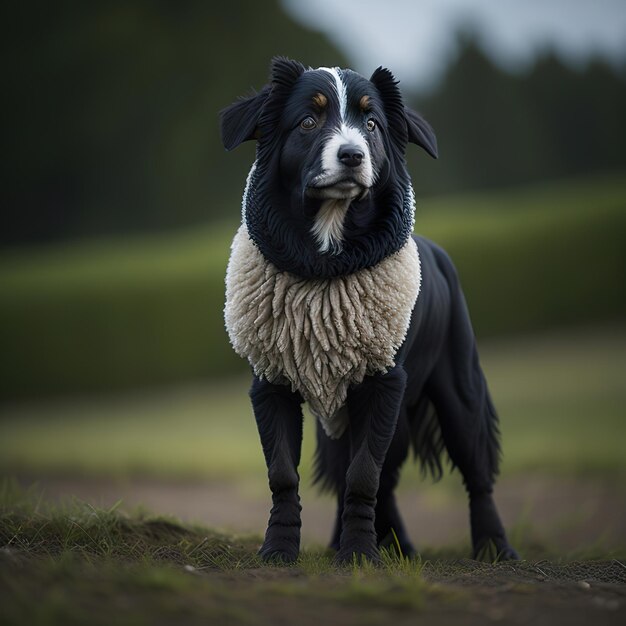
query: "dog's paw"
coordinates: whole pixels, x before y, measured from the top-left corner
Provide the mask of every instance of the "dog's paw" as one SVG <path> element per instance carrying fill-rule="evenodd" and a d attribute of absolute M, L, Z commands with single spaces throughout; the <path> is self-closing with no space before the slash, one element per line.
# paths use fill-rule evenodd
<path fill-rule="evenodd" d="M 334 563 L 341 566 L 362 565 L 367 562 L 374 565 L 380 565 L 382 561 L 380 553 L 377 548 L 358 549 L 348 548 L 341 548 L 336 554 L 334 558 Z"/>
<path fill-rule="evenodd" d="M 499 561 L 522 560 L 522 558 L 516 550 L 512 546 L 508 545 L 500 551 L 498 558 Z"/>
<path fill-rule="evenodd" d="M 300 551 L 296 548 L 290 547 L 280 547 L 273 545 L 266 545 L 264 542 L 258 553 L 263 561 L 266 563 L 281 564 L 290 564 L 296 562 Z"/>
<path fill-rule="evenodd" d="M 274 526 L 270 526 L 268 530 L 263 544 L 259 550 L 259 554 L 264 562 L 268 563 L 283 564 L 295 563 L 299 555 L 299 547 L 300 541 L 299 530 L 293 529 L 293 536 L 286 534 L 284 528 L 278 528 Z"/>
<path fill-rule="evenodd" d="M 300 540 L 300 528 L 299 524 L 290 524 L 270 523 L 266 532 L 264 541 L 258 553 L 264 562 L 288 564 L 295 562 L 299 556 Z"/>
<path fill-rule="evenodd" d="M 298 560 L 299 548 L 296 542 L 290 541 L 266 540 L 259 550 L 259 555 L 265 563 L 285 564 L 294 563 Z"/>
<path fill-rule="evenodd" d="M 473 558 L 480 560 L 492 562 L 510 560 L 522 560 L 517 552 L 509 543 L 494 502 L 491 493 L 485 493 L 470 497 L 470 515 L 473 550 Z"/>
<path fill-rule="evenodd" d="M 475 547 L 472 555 L 475 560 L 490 562 L 492 563 L 501 561 L 522 560 L 517 551 L 510 545 L 505 537 L 496 537 L 494 538 L 487 538 L 479 542 Z"/>

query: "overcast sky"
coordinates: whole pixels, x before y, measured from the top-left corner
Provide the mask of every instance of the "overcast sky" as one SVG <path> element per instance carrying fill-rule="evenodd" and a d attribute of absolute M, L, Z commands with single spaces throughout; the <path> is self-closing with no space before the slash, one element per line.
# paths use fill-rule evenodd
<path fill-rule="evenodd" d="M 350 60 L 354 69 L 367 75 L 380 64 L 388 66 L 403 83 L 420 88 L 433 83 L 454 51 L 455 33 L 460 27 L 469 26 L 479 34 L 485 48 L 497 63 L 513 68 L 526 66 L 539 51 L 552 48 L 570 63 L 583 63 L 592 54 L 600 54 L 617 63 L 626 59 L 626 0 L 282 0 L 286 8 L 295 19 L 311 28 L 325 32 Z"/>

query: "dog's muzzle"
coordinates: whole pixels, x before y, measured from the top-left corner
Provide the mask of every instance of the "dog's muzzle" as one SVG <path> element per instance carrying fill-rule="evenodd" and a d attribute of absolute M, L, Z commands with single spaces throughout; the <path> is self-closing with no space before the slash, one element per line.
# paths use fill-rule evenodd
<path fill-rule="evenodd" d="M 342 126 L 328 138 L 321 153 L 320 164 L 321 173 L 314 176 L 306 186 L 306 194 L 310 197 L 322 199 L 345 200 L 353 200 L 365 197 L 369 191 L 373 181 L 371 159 L 367 145 L 361 136 L 356 130 Z"/>
<path fill-rule="evenodd" d="M 338 180 L 329 180 L 327 176 L 323 174 L 316 177 L 306 188 L 306 194 L 308 197 L 322 199 L 353 199 L 362 198 L 367 195 L 369 188 L 351 178 L 345 178 Z"/>

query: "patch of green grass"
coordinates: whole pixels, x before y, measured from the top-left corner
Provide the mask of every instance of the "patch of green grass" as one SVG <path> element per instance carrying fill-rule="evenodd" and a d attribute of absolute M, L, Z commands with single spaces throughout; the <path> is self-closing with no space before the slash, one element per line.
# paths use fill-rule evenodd
<path fill-rule="evenodd" d="M 626 438 L 626 331 L 619 329 L 594 330 L 578 329 L 545 335 L 540 338 L 526 337 L 491 344 L 482 351 L 481 358 L 495 402 L 501 417 L 505 472 L 526 472 L 533 469 L 547 473 L 577 476 L 601 475 L 619 480 L 626 478 L 626 459 L 623 442 Z"/>
<path fill-rule="evenodd" d="M 0 425 L 0 466 L 36 472 L 49 471 L 111 476 L 142 475 L 178 477 L 264 475 L 264 463 L 247 392 L 248 381 L 241 378 L 205 387 L 186 387 L 111 397 L 99 397 L 6 407 Z"/>
<path fill-rule="evenodd" d="M 25 490 L 12 479 L 0 479 L 0 544 L 6 551 L 41 557 L 56 557 L 71 554 L 80 554 L 88 559 L 111 558 L 131 562 L 165 561 L 185 567 L 187 571 L 217 570 L 230 571 L 262 567 L 262 563 L 256 552 L 261 542 L 258 536 L 236 536 L 219 533 L 201 526 L 183 523 L 176 519 L 151 514 L 141 511 L 128 514 L 118 510 L 119 503 L 107 509 L 102 509 L 74 498 L 53 504 L 43 499 L 43 494 L 34 486 Z M 378 567 L 370 564 L 337 567 L 327 551 L 314 550 L 302 554 L 297 567 L 309 576 L 320 576 L 339 571 L 347 571 L 359 576 L 366 572 L 418 579 L 422 565 L 420 560 L 410 559 L 392 550 L 382 550 L 382 562 Z"/>
<path fill-rule="evenodd" d="M 116 559 L 132 562 L 166 561 L 170 563 L 194 568 L 228 570 L 260 564 L 255 555 L 255 547 L 260 542 L 258 537 L 232 537 L 190 525 L 184 525 L 175 519 L 143 514 L 129 515 L 118 512 L 117 505 L 107 509 L 99 509 L 81 501 L 71 500 L 62 504 L 49 505 L 34 488 L 24 494 L 12 481 L 4 480 L 0 482 L 0 544 L 10 553 L 14 551 L 31 556 L 46 557 L 57 557 L 69 554 L 79 554 L 88 560 L 97 559 Z"/>
<path fill-rule="evenodd" d="M 312 590 L 321 599 L 351 605 L 390 608 L 405 608 L 418 609 L 422 606 L 426 587 L 422 575 L 423 564 L 420 558 L 412 559 L 400 556 L 395 551 L 381 550 L 382 563 L 375 565 L 368 561 L 360 561 L 344 567 L 337 567 L 328 551 L 308 550 L 302 552 L 295 567 L 306 578 L 298 577 L 294 580 L 286 581 L 282 580 L 271 587 L 272 591 L 282 596 L 299 597 L 310 596 Z"/>
<path fill-rule="evenodd" d="M 158 615 L 190 614 L 193 618 L 232 620 L 236 623 L 256 623 L 255 612 L 249 605 L 262 609 L 268 597 L 277 602 L 292 598 L 344 607 L 407 609 L 419 608 L 424 588 L 420 563 L 410 564 L 391 554 L 385 554 L 382 567 L 339 567 L 323 552 L 304 553 L 296 565 L 285 567 L 262 564 L 256 553 L 260 539 L 226 536 L 207 529 L 153 516 L 123 514 L 115 509 L 102 510 L 77 501 L 51 506 L 34 490 L 24 493 L 7 480 L 0 483 L 0 597 L 4 596 L 0 610 L 4 624 L 82 623 L 92 613 L 89 623 L 148 623 Z M 117 619 L 113 618 L 123 606 L 125 612 Z"/>
<path fill-rule="evenodd" d="M 56 473 L 108 476 L 146 475 L 173 478 L 205 478 L 246 480 L 266 487 L 266 470 L 247 393 L 248 377 L 205 386 L 192 386 L 108 397 L 99 397 L 5 406 L 0 426 L 0 471 L 33 475 Z M 615 328 L 604 330 L 578 330 L 486 343 L 482 346 L 481 358 L 500 417 L 503 440 L 503 473 L 510 475 L 531 470 L 568 476 L 604 476 L 620 482 L 626 477 L 626 459 L 624 455 L 626 390 L 622 377 L 626 367 L 626 330 Z M 309 482 L 315 438 L 315 421 L 307 413 L 301 471 L 304 484 Z M 403 471 L 403 484 L 417 484 L 420 479 L 418 465 L 408 462 Z"/>
<path fill-rule="evenodd" d="M 65 554 L 59 557 L 19 559 L 13 555 L 0 557 L 0 585 L 2 585 L 0 615 L 3 625 L 27 626 L 48 625 L 120 624 L 126 626 L 178 623 L 193 624 L 257 624 L 258 608 L 254 604 L 260 593 L 229 585 L 224 579 L 213 580 L 208 576 L 194 573 L 167 562 L 125 562 L 114 559 L 86 559 L 83 555 Z"/>
<path fill-rule="evenodd" d="M 256 556 L 259 538 L 239 538 L 217 533 L 212 530 L 144 514 L 126 515 L 115 509 L 101 510 L 77 501 L 51 506 L 34 490 L 25 492 L 7 480 L 0 482 L 0 621 L 8 626 L 67 624 L 120 624 L 124 626 L 173 623 L 200 624 L 267 625 L 279 623 L 320 624 L 413 623 L 418 617 L 467 608 L 468 594 L 462 590 L 470 585 L 499 594 L 499 605 L 511 599 L 510 594 L 537 593 L 537 580 L 554 595 L 566 584 L 588 579 L 592 585 L 626 582 L 626 567 L 622 561 L 563 562 L 533 561 L 489 564 L 459 558 L 453 554 L 428 560 L 403 558 L 394 551 L 383 552 L 383 564 L 377 568 L 368 563 L 338 568 L 325 551 L 305 551 L 293 566 L 263 565 Z M 571 602 L 571 589 L 563 599 Z"/>

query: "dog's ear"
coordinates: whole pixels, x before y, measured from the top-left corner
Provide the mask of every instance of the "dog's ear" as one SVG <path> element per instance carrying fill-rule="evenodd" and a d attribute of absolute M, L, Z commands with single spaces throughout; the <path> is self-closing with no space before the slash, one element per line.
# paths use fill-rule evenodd
<path fill-rule="evenodd" d="M 260 126 L 267 132 L 271 134 L 278 124 L 284 111 L 285 103 L 289 97 L 295 84 L 306 69 L 302 64 L 284 57 L 274 57 L 271 62 L 270 79 L 271 92 L 260 120 Z"/>
<path fill-rule="evenodd" d="M 266 85 L 260 92 L 247 97 L 242 98 L 224 109 L 220 113 L 221 136 L 224 147 L 228 150 L 232 150 L 243 142 L 257 138 L 257 128 L 261 112 L 270 92 L 270 86 Z"/>
<path fill-rule="evenodd" d="M 241 99 L 224 109 L 220 112 L 221 136 L 224 147 L 229 151 L 246 141 L 259 138 L 259 127 L 266 103 L 271 95 L 279 96 L 281 92 L 288 92 L 306 68 L 298 62 L 282 57 L 274 57 L 271 64 L 270 75 L 270 84 L 264 86 L 260 92 Z M 281 99 L 272 97 L 272 101 Z"/>
<path fill-rule="evenodd" d="M 434 131 L 428 122 L 412 109 L 405 107 L 405 114 L 408 131 L 408 141 L 421 147 L 432 157 L 438 159 L 438 153 L 437 140 Z"/>
<path fill-rule="evenodd" d="M 300 76 L 303 74 L 306 69 L 305 66 L 298 62 L 281 56 L 277 56 L 272 58 L 271 67 L 271 81 L 273 86 L 278 89 L 282 88 L 291 89 Z"/>
<path fill-rule="evenodd" d="M 389 69 L 381 67 L 375 70 L 370 79 L 378 90 L 383 101 L 391 135 L 397 145 L 404 147 L 408 141 L 421 147 L 434 158 L 438 158 L 437 142 L 434 132 L 428 123 L 416 112 L 404 106 L 402 96 L 398 86 L 398 82 Z"/>

